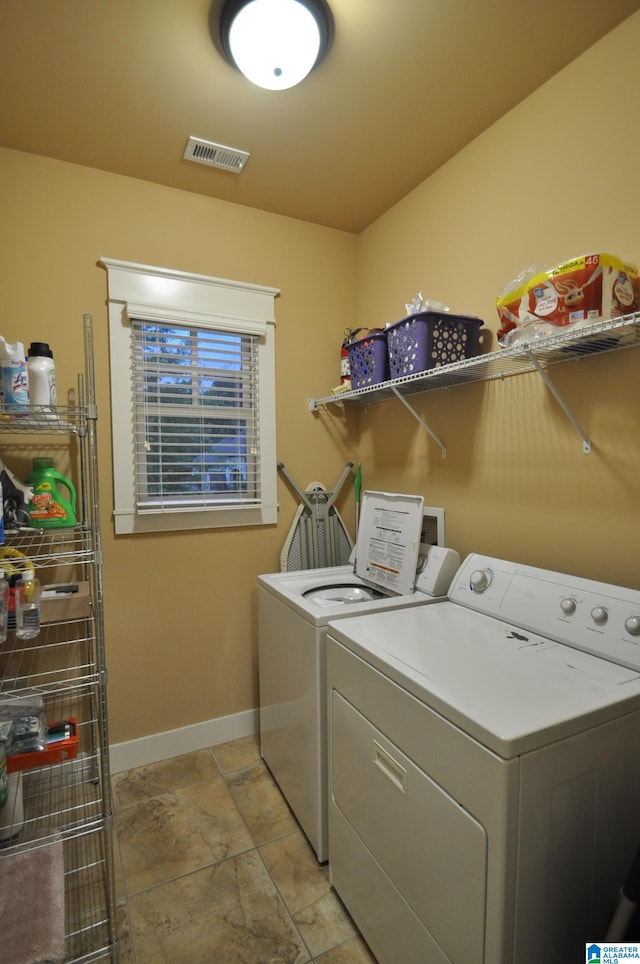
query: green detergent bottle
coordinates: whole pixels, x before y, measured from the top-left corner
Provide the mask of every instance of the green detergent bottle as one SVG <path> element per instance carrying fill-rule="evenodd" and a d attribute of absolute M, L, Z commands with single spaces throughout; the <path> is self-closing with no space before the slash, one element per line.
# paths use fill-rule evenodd
<path fill-rule="evenodd" d="M 53 458 L 37 457 L 33 459 L 32 470 L 25 483 L 33 488 L 33 496 L 28 506 L 29 526 L 36 528 L 54 528 L 74 526 L 76 522 L 76 491 L 70 480 L 53 468 Z"/>

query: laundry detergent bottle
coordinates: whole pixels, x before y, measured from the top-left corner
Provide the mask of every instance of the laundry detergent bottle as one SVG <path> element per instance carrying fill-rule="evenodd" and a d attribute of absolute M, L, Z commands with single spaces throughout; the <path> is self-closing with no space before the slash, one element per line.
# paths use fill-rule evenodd
<path fill-rule="evenodd" d="M 33 489 L 32 498 L 28 505 L 29 525 L 35 528 L 56 528 L 73 526 L 77 523 L 76 512 L 76 491 L 71 481 L 53 468 L 53 459 L 46 457 L 35 457 L 33 461 L 32 471 L 24 482 Z"/>
<path fill-rule="evenodd" d="M 29 399 L 27 366 L 24 351 L 24 346 L 22 342 L 9 343 L 0 335 L 0 361 L 2 380 L 3 408 L 8 412 L 27 412 Z"/>
<path fill-rule="evenodd" d="M 38 342 L 32 342 L 28 350 L 27 365 L 30 409 L 35 410 L 40 410 L 49 417 L 52 409 L 57 405 L 55 365 L 52 351 L 48 343 Z"/>

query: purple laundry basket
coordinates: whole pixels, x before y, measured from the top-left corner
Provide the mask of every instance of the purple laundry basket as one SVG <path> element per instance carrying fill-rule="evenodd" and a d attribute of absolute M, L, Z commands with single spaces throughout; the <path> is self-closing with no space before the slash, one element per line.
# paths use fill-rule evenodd
<path fill-rule="evenodd" d="M 411 315 L 392 325 L 386 329 L 390 371 L 390 378 L 397 378 L 449 364 L 473 357 L 478 353 L 479 332 L 484 322 L 477 318 L 451 314 L 443 312 L 430 311 Z"/>
<path fill-rule="evenodd" d="M 346 345 L 349 358 L 351 389 L 362 388 L 378 384 L 385 381 L 389 378 L 389 371 L 386 330 L 372 331 L 366 336 Z"/>

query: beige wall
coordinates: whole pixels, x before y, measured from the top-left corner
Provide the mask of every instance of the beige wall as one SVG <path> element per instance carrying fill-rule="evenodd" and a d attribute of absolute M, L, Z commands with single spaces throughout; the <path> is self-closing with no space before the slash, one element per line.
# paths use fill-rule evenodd
<path fill-rule="evenodd" d="M 478 315 L 496 331 L 495 296 L 525 265 L 544 262 L 551 265 L 589 251 L 606 251 L 640 264 L 640 179 L 638 175 L 640 132 L 634 111 L 640 97 L 640 14 L 636 14 L 480 137 L 358 237 L 359 324 L 380 325 L 402 318 L 404 305 L 419 290 L 461 312 Z M 640 396 L 638 389 L 639 350 L 634 349 L 551 369 L 550 376 L 593 441 L 593 454 L 582 455 L 582 441 L 536 374 L 412 397 L 415 408 L 447 446 L 447 459 L 397 401 L 384 402 L 347 416 L 347 422 L 362 425 L 363 485 L 421 492 L 429 503 L 445 506 L 449 543 L 461 552 L 482 551 L 640 588 Z"/>
<path fill-rule="evenodd" d="M 125 537 L 113 537 L 106 292 L 106 275 L 95 263 L 104 256 L 277 286 L 277 454 L 301 485 L 318 478 L 331 487 L 348 459 L 362 461 L 364 487 L 423 493 L 427 502 L 446 507 L 449 542 L 462 553 L 478 550 L 638 587 L 639 581 L 638 501 L 640 404 L 637 383 L 638 349 L 554 368 L 552 377 L 593 439 L 594 453 L 583 456 L 581 440 L 537 377 L 531 375 L 415 397 L 413 403 L 447 445 L 447 459 L 398 402 L 308 414 L 306 397 L 324 395 L 338 380 L 338 349 L 345 326 L 395 322 L 418 289 L 462 312 L 480 315 L 496 330 L 495 295 L 528 262 L 555 262 L 589 250 L 606 251 L 640 263 L 640 183 L 636 174 L 640 136 L 634 112 L 640 93 L 636 53 L 640 40 L 639 13 L 493 127 L 359 237 L 39 157 L 0 149 L 0 303 L 2 307 L 0 334 L 11 340 L 49 340 L 55 352 L 61 396 L 82 366 L 82 314 L 90 311 L 95 319 L 111 740 L 119 742 L 247 710 L 257 705 L 255 576 L 276 569 L 297 502 L 281 481 L 279 526 L 259 530 Z M 354 520 L 351 487 L 341 503 L 346 523 Z"/>
<path fill-rule="evenodd" d="M 46 340 L 53 346 L 61 404 L 82 366 L 82 318 L 85 311 L 94 315 L 99 422 L 106 631 L 109 674 L 110 736 L 115 743 L 251 709 L 257 705 L 256 574 L 279 569 L 279 555 L 297 506 L 297 498 L 279 481 L 280 520 L 276 527 L 114 538 L 111 520 L 112 492 L 106 272 L 97 265 L 101 255 L 277 287 L 283 293 L 276 299 L 277 455 L 303 487 L 317 479 L 331 487 L 352 454 L 348 445 L 309 416 L 307 398 L 314 386 L 336 385 L 339 379 L 339 349 L 343 330 L 355 318 L 355 236 L 242 207 L 30 155 L 0 149 L 0 266 L 1 334 L 9 340 Z"/>

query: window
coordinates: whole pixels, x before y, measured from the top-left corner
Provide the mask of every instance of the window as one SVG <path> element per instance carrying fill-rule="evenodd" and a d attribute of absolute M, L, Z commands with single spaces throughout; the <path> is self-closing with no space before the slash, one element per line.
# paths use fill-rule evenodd
<path fill-rule="evenodd" d="M 275 412 L 273 306 L 277 290 L 102 258 L 108 272 L 113 446 L 115 497 L 115 532 L 120 533 L 267 524 L 276 522 Z"/>

